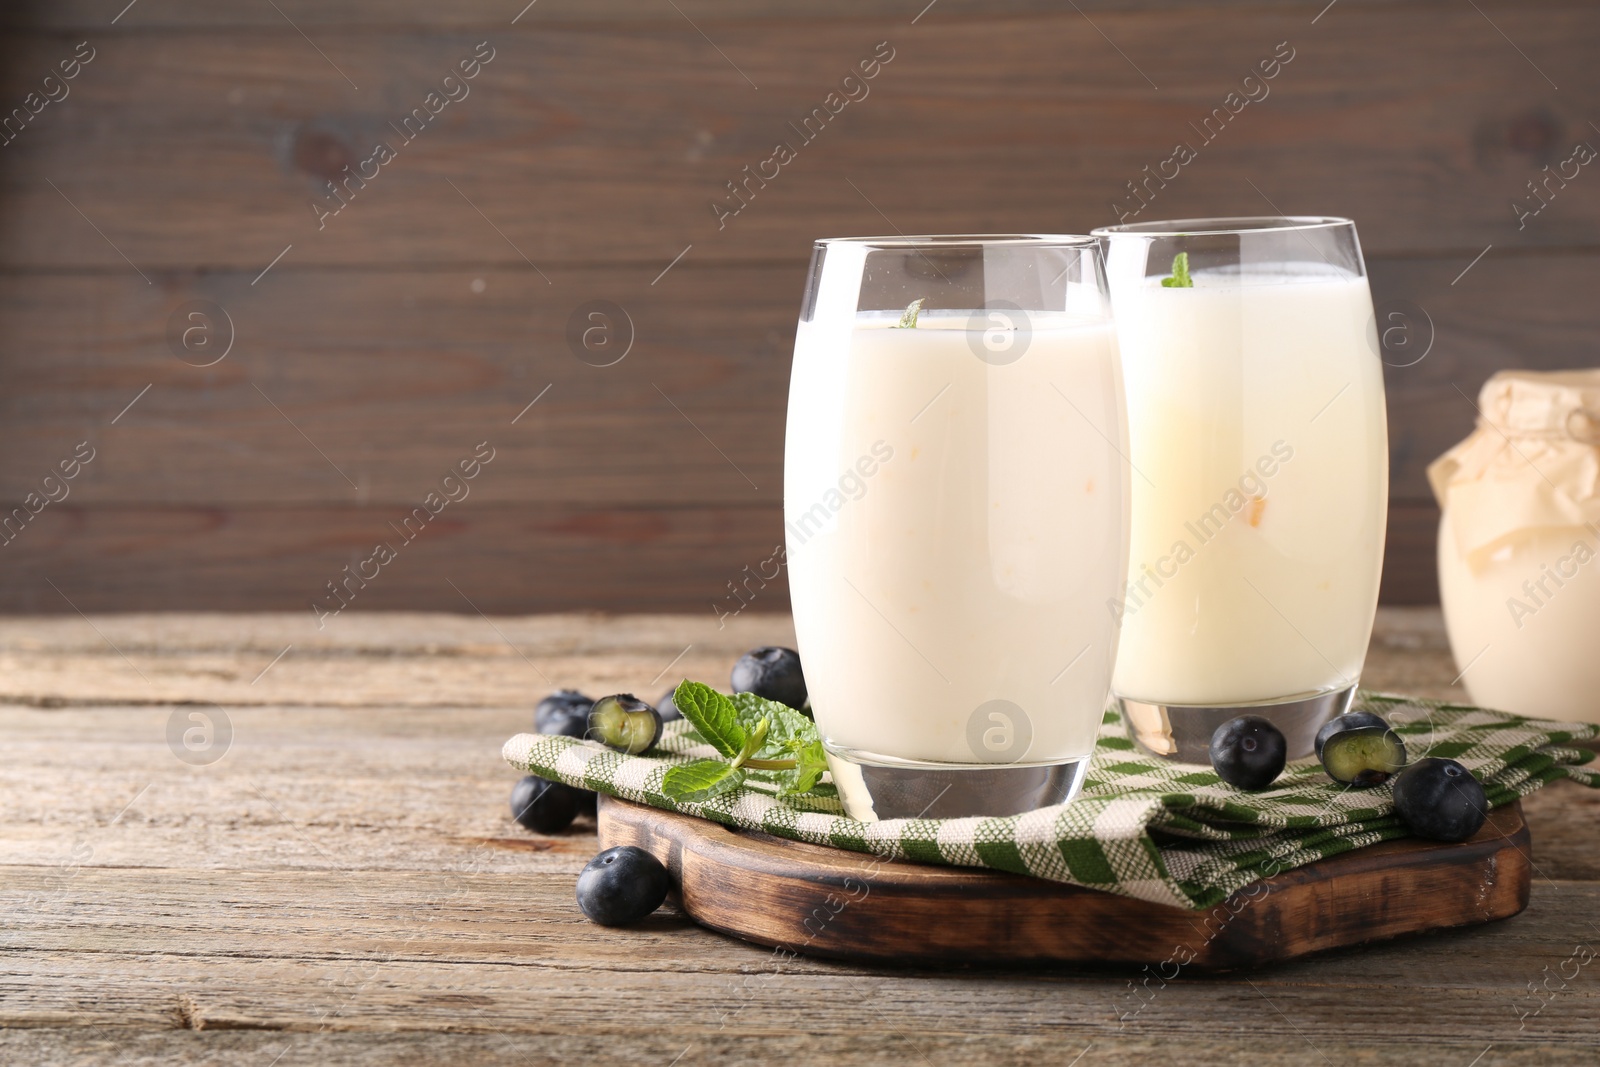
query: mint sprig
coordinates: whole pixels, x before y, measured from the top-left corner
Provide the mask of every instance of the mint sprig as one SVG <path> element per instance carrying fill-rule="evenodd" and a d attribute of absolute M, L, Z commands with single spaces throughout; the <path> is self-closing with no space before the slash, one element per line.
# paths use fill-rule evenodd
<path fill-rule="evenodd" d="M 765 744 L 759 758 L 746 760 L 744 765 L 752 770 L 754 778 L 775 784 L 782 795 L 807 792 L 817 784 L 827 767 L 825 752 L 813 720 L 783 704 L 748 693 L 737 693 L 731 699 L 742 722 L 768 722 Z"/>
<path fill-rule="evenodd" d="M 746 692 L 729 697 L 701 683 L 684 680 L 674 692 L 674 702 L 702 738 L 727 759 L 700 759 L 673 767 L 663 777 L 662 792 L 668 799 L 695 802 L 709 799 L 751 782 L 760 783 L 785 796 L 809 791 L 817 785 L 827 767 L 824 749 L 814 723 L 794 709 Z"/>
<path fill-rule="evenodd" d="M 1161 280 L 1162 287 L 1177 288 L 1184 288 L 1193 287 L 1193 282 L 1189 272 L 1188 256 L 1186 252 L 1178 252 L 1174 258 L 1172 266 L 1172 276 Z"/>
<path fill-rule="evenodd" d="M 910 303 L 903 313 L 899 322 L 895 328 L 906 329 L 913 329 L 917 327 L 919 313 L 926 298 L 917 298 Z"/>
<path fill-rule="evenodd" d="M 794 781 L 786 783 L 784 791 L 787 795 L 809 792 L 819 783 L 822 775 L 828 768 L 822 743 L 818 740 L 809 742 L 792 742 L 798 765 L 794 773 Z"/>

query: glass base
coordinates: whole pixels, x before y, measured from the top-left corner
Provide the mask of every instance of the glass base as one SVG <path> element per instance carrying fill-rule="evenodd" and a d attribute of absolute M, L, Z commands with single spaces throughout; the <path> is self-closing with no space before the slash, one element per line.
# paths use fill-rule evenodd
<path fill-rule="evenodd" d="M 1294 760 L 1313 756 L 1315 736 L 1321 727 L 1331 719 L 1349 710 L 1357 688 L 1353 686 L 1282 700 L 1226 706 L 1203 706 L 1150 703 L 1119 696 L 1118 704 L 1134 743 L 1147 754 L 1176 761 L 1208 765 L 1210 740 L 1217 727 L 1237 716 L 1258 715 L 1269 720 L 1283 733 L 1287 743 L 1287 759 Z"/>
<path fill-rule="evenodd" d="M 824 741 L 831 772 L 848 815 L 862 821 L 1008 816 L 1065 803 L 1078 794 L 1091 757 L 1048 763 L 976 764 L 905 760 L 837 746 Z"/>

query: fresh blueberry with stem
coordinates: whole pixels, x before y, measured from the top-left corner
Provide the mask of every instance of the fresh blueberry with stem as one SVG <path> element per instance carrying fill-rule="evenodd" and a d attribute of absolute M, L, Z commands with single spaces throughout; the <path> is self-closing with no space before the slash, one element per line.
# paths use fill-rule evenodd
<path fill-rule="evenodd" d="M 530 775 L 519 780 L 512 789 L 510 805 L 513 818 L 525 828 L 544 834 L 558 833 L 570 826 L 582 806 L 581 791 L 561 783 L 548 780 L 538 776 Z"/>
<path fill-rule="evenodd" d="M 742 656 L 734 665 L 731 675 L 732 692 L 749 692 L 797 710 L 805 709 L 808 694 L 798 653 L 791 649 L 769 646 L 754 649 Z"/>
<path fill-rule="evenodd" d="M 630 694 L 616 694 L 597 699 L 589 714 L 587 737 L 596 740 L 615 750 L 632 755 L 643 753 L 652 747 L 660 738 L 663 722 L 661 715 L 652 707 Z"/>
<path fill-rule="evenodd" d="M 594 700 L 575 690 L 563 689 L 544 697 L 536 707 L 534 719 L 536 733 L 584 738 L 588 726 L 588 719 Z"/>
<path fill-rule="evenodd" d="M 654 912 L 664 901 L 671 886 L 667 870 L 653 855 L 635 846 L 617 846 L 601 852 L 586 865 L 577 880 L 576 897 L 580 908 L 591 921 L 604 926 L 619 926 L 639 921 Z"/>
<path fill-rule="evenodd" d="M 1367 711 L 1351 711 L 1331 719 L 1320 728 L 1315 738 L 1314 749 L 1316 757 L 1320 760 L 1327 740 L 1335 734 L 1354 728 L 1362 728 L 1375 727 L 1383 729 L 1390 728 L 1388 722 L 1378 715 Z"/>
<path fill-rule="evenodd" d="M 1397 814 L 1410 831 L 1417 836 L 1445 842 L 1460 842 L 1472 837 L 1484 824 L 1489 808 L 1484 788 L 1467 768 L 1455 760 L 1428 756 L 1407 767 L 1394 780 L 1393 797 Z"/>
<path fill-rule="evenodd" d="M 1283 734 L 1268 720 L 1260 716 L 1246 715 L 1227 721 L 1214 731 L 1209 748 L 1210 759 L 1214 770 L 1226 782 L 1246 791 L 1264 789 L 1276 779 L 1286 764 L 1287 745 Z"/>

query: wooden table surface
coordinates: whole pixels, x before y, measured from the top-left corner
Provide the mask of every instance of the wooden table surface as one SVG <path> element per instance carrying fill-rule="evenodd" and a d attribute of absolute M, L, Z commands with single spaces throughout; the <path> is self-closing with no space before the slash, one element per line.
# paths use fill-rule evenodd
<path fill-rule="evenodd" d="M 447 615 L 343 615 L 318 634 L 305 615 L 111 616 L 0 620 L 0 1063 L 324 1063 L 603 1063 L 852 1063 L 1203 1064 L 1222 1063 L 1595 1064 L 1600 1051 L 1600 857 L 1600 795 L 1562 782 L 1526 802 L 1538 869 L 1528 911 L 1499 925 L 1340 952 L 1253 973 L 1157 979 L 1125 969 L 882 969 L 791 959 L 693 927 L 668 907 L 640 928 L 612 931 L 587 924 L 573 902 L 574 877 L 597 847 L 588 822 L 551 838 L 523 832 L 506 814 L 513 773 L 498 756 L 504 738 L 530 726 L 532 703 L 558 684 L 652 696 L 681 674 L 721 682 L 740 651 L 793 638 L 787 617 L 746 615 L 718 623 L 705 616 L 472 618 Z M 1369 685 L 1428 695 L 1459 694 L 1436 611 L 1385 609 L 1364 678 Z"/>

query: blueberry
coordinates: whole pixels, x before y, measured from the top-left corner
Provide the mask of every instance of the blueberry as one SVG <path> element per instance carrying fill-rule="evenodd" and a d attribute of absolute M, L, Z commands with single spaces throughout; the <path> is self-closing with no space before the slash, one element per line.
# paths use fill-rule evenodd
<path fill-rule="evenodd" d="M 664 722 L 668 722 L 683 718 L 682 714 L 675 706 L 675 689 L 670 689 L 659 699 L 656 708 Z"/>
<path fill-rule="evenodd" d="M 1447 842 L 1463 841 L 1473 836 L 1484 824 L 1489 809 L 1484 788 L 1467 769 L 1455 760 L 1433 757 L 1420 760 L 1403 770 L 1394 780 L 1393 795 L 1397 814 L 1410 831 L 1417 836 Z"/>
<path fill-rule="evenodd" d="M 600 925 L 615 926 L 637 922 L 654 912 L 664 902 L 671 885 L 668 871 L 653 855 L 635 846 L 617 846 L 601 852 L 586 865 L 577 880 L 576 897 L 580 908 L 590 920 Z"/>
<path fill-rule="evenodd" d="M 1389 729 L 1389 724 L 1384 719 L 1373 713 L 1365 711 L 1353 711 L 1333 718 L 1323 725 L 1316 735 L 1314 743 L 1315 754 L 1320 761 L 1324 746 L 1329 738 L 1335 734 L 1353 728 L 1377 727 L 1383 729 Z"/>
<path fill-rule="evenodd" d="M 1360 787 L 1375 786 L 1388 780 L 1406 765 L 1407 757 L 1405 746 L 1399 737 L 1380 720 L 1379 725 L 1350 725 L 1328 736 L 1320 751 L 1321 763 L 1328 774 L 1335 782 Z"/>
<path fill-rule="evenodd" d="M 731 679 L 733 693 L 750 692 L 800 711 L 805 707 L 808 695 L 798 653 L 790 649 L 778 647 L 762 647 L 750 651 L 739 659 L 732 670 Z"/>
<path fill-rule="evenodd" d="M 567 828 L 578 814 L 582 801 L 580 790 L 530 774 L 514 784 L 511 796 L 511 812 L 514 819 L 525 828 L 547 834 L 559 832 Z"/>
<path fill-rule="evenodd" d="M 1266 788 L 1282 771 L 1286 763 L 1287 744 L 1283 734 L 1268 720 L 1259 716 L 1247 715 L 1232 719 L 1217 728 L 1211 739 L 1209 753 L 1213 768 L 1224 781 L 1241 789 L 1256 790 Z"/>
<path fill-rule="evenodd" d="M 589 714 L 587 736 L 621 752 L 637 755 L 651 748 L 660 737 L 663 724 L 662 716 L 653 708 L 629 693 L 598 698 Z"/>
<path fill-rule="evenodd" d="M 587 730 L 589 713 L 594 701 L 576 690 L 562 689 L 543 698 L 535 708 L 535 732 L 583 738 Z"/>
<path fill-rule="evenodd" d="M 569 689 L 562 689 L 543 698 L 535 708 L 535 730 L 539 733 L 583 738 L 587 735 L 589 717 L 594 701 L 580 692 Z M 595 816 L 597 802 L 596 795 L 590 790 L 575 790 L 579 796 L 579 813 Z"/>

